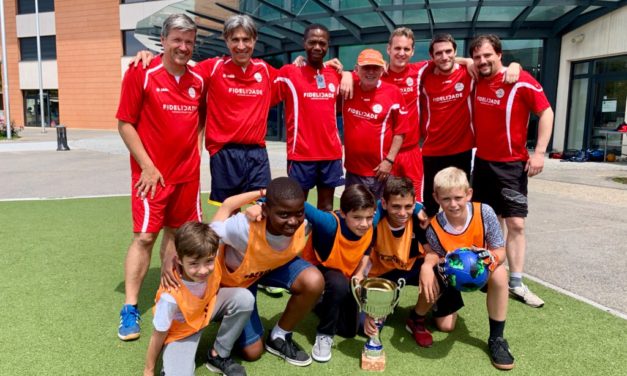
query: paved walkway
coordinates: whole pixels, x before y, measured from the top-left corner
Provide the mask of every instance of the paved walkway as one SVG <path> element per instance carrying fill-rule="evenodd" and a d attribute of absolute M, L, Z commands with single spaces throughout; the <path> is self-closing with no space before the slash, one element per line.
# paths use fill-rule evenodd
<path fill-rule="evenodd" d="M 627 179 L 627 163 L 581 163 L 546 160 L 545 172 L 529 181 L 530 214 L 527 227 L 528 246 L 526 272 L 531 276 L 595 303 L 605 306 L 627 317 L 627 278 L 623 278 L 627 265 L 627 185 L 613 181 L 614 176 Z M 6 200 L 75 197 L 101 195 L 127 195 L 130 185 L 128 153 L 117 132 L 68 129 L 68 141 L 71 151 L 56 152 L 56 135 L 53 129 L 41 134 L 41 128 L 27 128 L 22 133 L 21 138 L 9 141 L 0 141 L 0 199 Z M 285 175 L 285 144 L 280 142 L 268 142 L 268 149 L 273 177 Z M 209 190 L 208 156 L 204 151 L 202 174 L 203 190 Z"/>

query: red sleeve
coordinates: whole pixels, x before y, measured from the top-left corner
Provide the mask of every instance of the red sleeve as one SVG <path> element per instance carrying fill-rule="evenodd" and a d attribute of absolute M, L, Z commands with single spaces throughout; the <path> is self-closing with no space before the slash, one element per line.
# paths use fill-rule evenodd
<path fill-rule="evenodd" d="M 393 109 L 391 115 L 393 122 L 393 135 L 402 134 L 407 134 L 410 130 L 410 125 L 408 119 L 408 112 L 406 108 L 403 96 L 397 88 L 395 88 L 394 92 L 394 103 L 399 105 L 399 108 Z"/>
<path fill-rule="evenodd" d="M 203 78 L 205 82 L 204 81 L 205 86 L 208 86 L 211 73 L 216 63 L 220 58 L 214 58 L 206 59 L 196 64 L 195 68 L 195 72 L 197 72 Z"/>
<path fill-rule="evenodd" d="M 523 93 L 525 102 L 530 107 L 531 111 L 537 114 L 545 110 L 550 107 L 550 104 L 541 85 L 531 76 L 529 74 L 529 84 L 536 88 L 534 89 L 525 86 Z"/>
<path fill-rule="evenodd" d="M 135 125 L 137 124 L 142 106 L 143 98 L 143 89 L 145 73 L 146 71 L 141 67 L 129 67 L 126 72 L 122 84 L 120 100 L 116 116 L 118 120 Z"/>
<path fill-rule="evenodd" d="M 277 81 L 277 78 L 285 72 L 284 68 L 288 65 L 283 66 L 280 71 L 269 64 L 265 63 L 267 67 L 270 81 L 271 85 L 271 101 L 270 105 L 271 107 L 276 105 L 282 101 L 284 96 L 282 90 L 285 85 Z"/>

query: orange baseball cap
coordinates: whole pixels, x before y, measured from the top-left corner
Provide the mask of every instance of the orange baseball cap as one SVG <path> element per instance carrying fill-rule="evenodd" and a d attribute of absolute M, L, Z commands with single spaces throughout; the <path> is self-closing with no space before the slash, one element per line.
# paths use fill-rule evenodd
<path fill-rule="evenodd" d="M 357 59 L 357 65 L 360 66 L 373 65 L 378 66 L 385 67 L 385 62 L 382 55 L 379 51 L 372 49 L 365 49 L 361 51 Z"/>

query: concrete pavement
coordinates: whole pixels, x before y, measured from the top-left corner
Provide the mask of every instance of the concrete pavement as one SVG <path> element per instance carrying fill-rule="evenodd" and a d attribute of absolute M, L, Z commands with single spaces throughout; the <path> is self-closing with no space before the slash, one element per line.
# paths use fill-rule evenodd
<path fill-rule="evenodd" d="M 530 215 L 527 222 L 528 252 L 525 272 L 531 276 L 588 300 L 609 308 L 627 317 L 627 278 L 623 278 L 627 265 L 627 185 L 612 181 L 615 176 L 627 179 L 627 163 L 581 163 L 547 160 L 544 173 L 530 180 L 529 189 Z M 129 194 L 130 182 L 128 153 L 117 132 L 68 129 L 68 141 L 71 151 L 56 152 L 56 133 L 49 129 L 44 135 L 39 128 L 27 128 L 22 133 L 22 137 L 11 141 L 0 141 L 0 200 L 55 198 Z M 286 175 L 285 144 L 280 142 L 268 142 L 268 149 L 273 177 Z M 209 190 L 208 156 L 205 151 L 203 155 L 202 190 Z"/>

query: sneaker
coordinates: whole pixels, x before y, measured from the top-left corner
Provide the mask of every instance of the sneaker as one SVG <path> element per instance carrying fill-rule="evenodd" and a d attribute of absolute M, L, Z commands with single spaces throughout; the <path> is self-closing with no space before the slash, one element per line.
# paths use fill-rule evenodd
<path fill-rule="evenodd" d="M 544 305 L 544 301 L 537 296 L 537 295 L 530 291 L 526 285 L 522 284 L 521 286 L 513 287 L 509 287 L 509 292 L 511 296 L 523 302 L 531 307 L 538 308 L 542 307 Z"/>
<path fill-rule="evenodd" d="M 140 327 L 139 323 L 141 319 L 140 314 L 135 305 L 125 304 L 122 308 L 120 315 L 120 324 L 118 330 L 118 336 L 121 340 L 126 341 L 134 340 L 139 338 L 140 334 Z"/>
<path fill-rule="evenodd" d="M 409 317 L 406 321 L 406 330 L 411 333 L 419 347 L 431 347 L 433 342 L 432 333 L 426 328 L 424 320 L 416 320 Z"/>
<path fill-rule="evenodd" d="M 514 366 L 514 358 L 510 351 L 507 341 L 501 337 L 497 337 L 488 339 L 488 345 L 491 361 L 494 366 L 498 369 L 505 370 L 511 370 Z"/>
<path fill-rule="evenodd" d="M 219 355 L 215 357 L 211 356 L 211 352 L 208 352 L 207 359 L 206 367 L 212 372 L 217 373 L 228 376 L 246 376 L 247 374 L 245 368 L 241 365 L 233 361 L 231 357 L 221 358 Z"/>
<path fill-rule="evenodd" d="M 326 335 L 317 335 L 315 343 L 312 350 L 312 358 L 318 362 L 326 362 L 330 360 L 332 355 L 331 350 L 333 343 L 333 337 Z"/>
<path fill-rule="evenodd" d="M 276 297 L 283 295 L 284 292 L 287 292 L 287 290 L 283 288 L 279 287 L 267 286 L 259 284 L 257 288 L 265 290 L 269 295 L 278 296 Z"/>
<path fill-rule="evenodd" d="M 298 345 L 292 340 L 292 332 L 285 335 L 285 339 L 277 338 L 272 340 L 269 335 L 264 348 L 270 353 L 284 359 L 289 363 L 298 366 L 306 366 L 312 363 L 312 358 Z"/>

